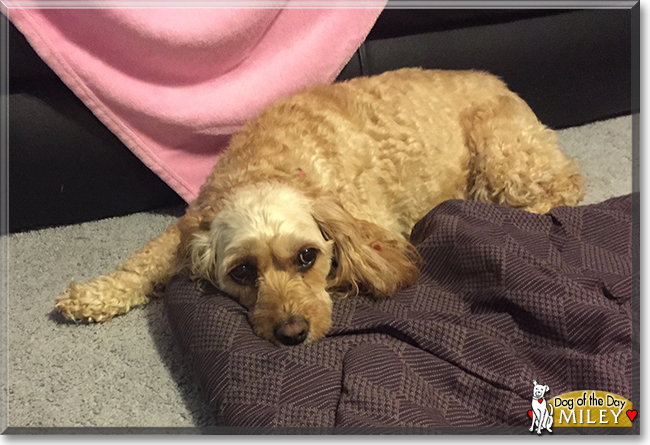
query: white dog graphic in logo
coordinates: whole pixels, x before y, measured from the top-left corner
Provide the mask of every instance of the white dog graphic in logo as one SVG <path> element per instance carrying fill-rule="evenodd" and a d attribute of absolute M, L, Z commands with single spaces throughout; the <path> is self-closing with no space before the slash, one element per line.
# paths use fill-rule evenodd
<path fill-rule="evenodd" d="M 544 428 L 550 433 L 552 433 L 551 428 L 553 424 L 553 408 L 552 404 L 548 404 L 549 409 L 547 409 L 547 405 L 544 396 L 551 389 L 546 385 L 540 385 L 535 381 L 533 381 L 534 388 L 533 388 L 532 411 L 532 423 L 529 431 L 532 432 L 537 427 L 536 433 L 539 435 Z"/>

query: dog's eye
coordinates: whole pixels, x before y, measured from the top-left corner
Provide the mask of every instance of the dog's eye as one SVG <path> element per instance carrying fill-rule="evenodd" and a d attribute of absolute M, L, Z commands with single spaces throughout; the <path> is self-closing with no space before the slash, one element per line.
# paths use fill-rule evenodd
<path fill-rule="evenodd" d="M 317 249 L 313 248 L 308 248 L 301 251 L 298 256 L 297 260 L 299 267 L 303 268 L 307 268 L 313 265 L 316 259 L 317 255 Z"/>
<path fill-rule="evenodd" d="M 241 285 L 248 285 L 252 284 L 256 281 L 257 277 L 257 270 L 255 266 L 248 264 L 242 264 L 232 269 L 229 275 L 236 282 Z"/>

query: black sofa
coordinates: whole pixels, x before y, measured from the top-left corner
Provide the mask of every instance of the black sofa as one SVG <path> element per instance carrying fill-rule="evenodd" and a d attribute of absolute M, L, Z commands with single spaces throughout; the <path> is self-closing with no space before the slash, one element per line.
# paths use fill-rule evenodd
<path fill-rule="evenodd" d="M 497 74 L 527 101 L 543 122 L 553 128 L 563 128 L 639 111 L 633 104 L 633 64 L 638 58 L 638 4 L 632 9 L 561 10 L 557 9 L 384 9 L 366 40 L 341 73 L 339 80 L 410 66 L 449 69 L 481 69 Z M 137 159 L 84 105 L 40 59 L 13 25 L 9 25 L 9 228 L 11 232 L 86 221 L 183 204 L 182 199 Z"/>

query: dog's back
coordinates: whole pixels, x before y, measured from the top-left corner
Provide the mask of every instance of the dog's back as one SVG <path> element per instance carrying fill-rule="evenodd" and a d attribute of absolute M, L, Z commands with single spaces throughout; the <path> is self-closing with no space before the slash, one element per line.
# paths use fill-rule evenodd
<path fill-rule="evenodd" d="M 575 205 L 582 197 L 582 177 L 578 174 L 576 165 L 559 151 L 554 133 L 540 123 L 528 105 L 495 76 L 480 71 L 452 71 L 403 69 L 371 77 L 359 78 L 336 84 L 313 87 L 272 105 L 233 138 L 228 156 L 232 163 L 222 159 L 208 182 L 237 165 L 249 167 L 255 163 L 290 173 L 299 169 L 317 186 L 335 194 L 355 217 L 377 224 L 393 233 L 408 236 L 413 225 L 435 206 L 445 200 L 468 198 L 484 202 L 495 202 L 542 213 L 557 205 Z M 557 191 L 552 188 L 559 178 L 567 178 Z"/>

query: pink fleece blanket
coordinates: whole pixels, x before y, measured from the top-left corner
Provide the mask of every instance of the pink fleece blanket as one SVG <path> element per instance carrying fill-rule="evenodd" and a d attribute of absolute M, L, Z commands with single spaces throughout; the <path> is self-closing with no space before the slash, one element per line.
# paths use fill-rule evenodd
<path fill-rule="evenodd" d="M 281 9 L 22 9 L 30 2 L 20 1 L 21 8 L 7 9 L 7 16 L 24 35 L 39 55 L 110 130 L 116 134 L 141 160 L 187 201 L 196 198 L 200 187 L 232 134 L 274 100 L 310 85 L 332 82 L 366 37 L 385 2 L 374 2 L 375 9 L 294 9 L 297 0 L 287 0 Z M 36 4 L 41 7 L 48 2 L 41 1 Z"/>

